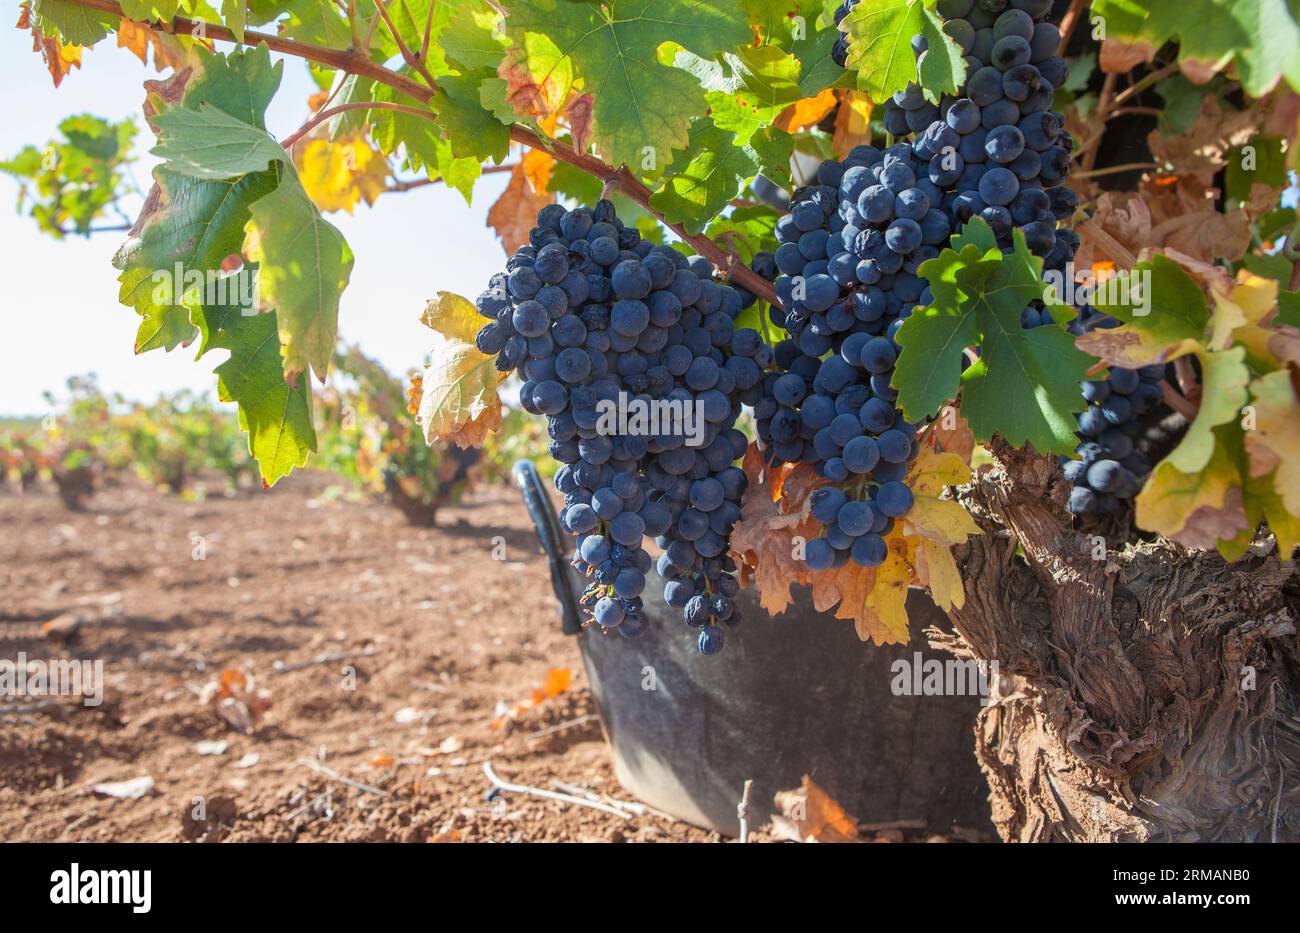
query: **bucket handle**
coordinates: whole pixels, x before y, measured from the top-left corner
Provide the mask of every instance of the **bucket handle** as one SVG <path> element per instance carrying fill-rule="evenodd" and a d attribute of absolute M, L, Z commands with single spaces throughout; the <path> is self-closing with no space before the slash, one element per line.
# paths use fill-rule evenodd
<path fill-rule="evenodd" d="M 533 463 L 527 460 L 520 460 L 513 465 L 512 474 L 520 490 L 538 538 L 547 557 L 552 586 L 561 610 L 562 632 L 567 635 L 576 635 L 582 632 L 581 614 L 571 586 L 566 537 L 562 533 L 559 522 L 542 480 Z"/>

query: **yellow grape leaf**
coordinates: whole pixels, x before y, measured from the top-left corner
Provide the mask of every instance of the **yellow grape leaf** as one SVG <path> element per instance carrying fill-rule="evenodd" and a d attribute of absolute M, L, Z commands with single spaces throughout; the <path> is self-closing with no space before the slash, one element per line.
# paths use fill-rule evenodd
<path fill-rule="evenodd" d="M 535 192 L 547 192 L 555 160 L 553 156 L 541 149 L 529 149 L 522 158 L 520 163 L 524 174 Z"/>
<path fill-rule="evenodd" d="M 1231 539 L 1248 527 L 1241 499 L 1240 468 L 1223 446 L 1214 446 L 1209 463 L 1200 471 L 1188 473 L 1178 470 L 1168 459 L 1157 465 L 1143 489 L 1135 499 L 1137 524 L 1144 529 L 1162 534 L 1189 547 L 1211 548 L 1221 539 Z"/>
<path fill-rule="evenodd" d="M 1245 348 L 1234 347 L 1227 350 L 1198 353 L 1202 369 L 1202 401 L 1196 417 L 1189 426 L 1183 439 L 1164 462 L 1185 473 L 1195 473 L 1203 469 L 1210 460 L 1215 449 L 1214 428 L 1238 418 L 1248 398 L 1249 371 L 1245 363 Z"/>
<path fill-rule="evenodd" d="M 938 452 L 928 445 L 923 445 L 920 453 L 909 470 L 906 483 L 916 496 L 938 496 L 946 486 L 962 485 L 970 480 L 971 470 L 958 454 L 947 452 Z"/>
<path fill-rule="evenodd" d="M 1147 332 L 1130 325 L 1124 325 L 1116 328 L 1097 328 L 1081 335 L 1076 340 L 1077 347 L 1111 365 L 1123 368 L 1137 368 L 1170 361 L 1197 351 L 1202 345 L 1195 340 L 1186 339 L 1172 343 L 1166 343 Z"/>
<path fill-rule="evenodd" d="M 890 552 L 884 563 L 875 569 L 873 584 L 863 605 L 856 605 L 847 600 L 842 601 L 836 614 L 837 618 L 853 619 L 859 638 L 864 641 L 870 640 L 877 645 L 892 644 L 904 644 L 909 640 L 908 621 L 905 605 L 908 588 L 916 578 L 915 565 L 915 539 L 907 538 L 897 528 L 886 540 Z"/>
<path fill-rule="evenodd" d="M 840 90 L 840 108 L 837 112 L 831 148 L 839 159 L 844 159 L 855 146 L 871 143 L 871 133 L 869 122 L 872 106 L 870 99 L 864 92 L 853 90 Z"/>
<path fill-rule="evenodd" d="M 1249 532 L 1253 531 L 1261 517 L 1266 520 L 1276 539 L 1279 555 L 1283 559 L 1290 559 L 1300 545 L 1300 518 L 1285 504 L 1277 493 L 1277 480 L 1271 476 L 1248 480 L 1246 486 L 1246 507 Z"/>
<path fill-rule="evenodd" d="M 423 324 L 450 340 L 474 344 L 477 333 L 487 321 L 478 312 L 474 304 L 464 297 L 451 292 L 439 291 L 434 299 L 429 301 L 420 319 Z"/>
<path fill-rule="evenodd" d="M 776 128 L 792 133 L 814 126 L 822 120 L 837 104 L 835 90 L 827 88 L 814 97 L 801 99 L 790 104 L 778 115 L 773 124 Z"/>
<path fill-rule="evenodd" d="M 351 213 L 358 202 L 363 199 L 369 207 L 385 191 L 390 170 L 382 154 L 369 145 L 360 134 L 333 141 L 323 138 L 312 138 L 296 149 L 295 158 L 302 183 L 309 197 L 323 211 L 344 211 Z"/>
<path fill-rule="evenodd" d="M 423 393 L 418 418 L 428 444 L 441 440 L 465 447 L 478 445 L 501 424 L 501 403 L 497 389 L 502 376 L 495 368 L 494 357 L 484 354 L 472 344 L 450 339 L 435 333 L 431 359 L 422 376 Z"/>
<path fill-rule="evenodd" d="M 928 496 L 916 496 L 913 507 L 904 518 L 920 536 L 944 545 L 963 544 L 970 535 L 979 534 L 980 530 L 964 507 L 954 500 L 946 500 Z"/>
<path fill-rule="evenodd" d="M 1249 459 L 1249 476 L 1256 478 L 1274 472 L 1274 487 L 1287 511 L 1300 517 L 1300 401 L 1289 370 L 1281 370 L 1254 380 L 1250 386 L 1254 416 L 1254 428 L 1245 431 L 1245 446 Z"/>
<path fill-rule="evenodd" d="M 964 605 L 964 587 L 957 567 L 950 550 L 940 542 L 927 538 L 923 538 L 917 560 L 918 574 L 923 584 L 927 585 L 931 596 L 936 606 L 945 612 Z"/>
<path fill-rule="evenodd" d="M 1275 280 L 1268 279 L 1243 271 L 1239 282 L 1235 283 L 1228 294 L 1224 294 L 1217 288 L 1212 288 L 1211 292 L 1214 308 L 1211 324 L 1212 332 L 1208 345 L 1211 350 L 1221 350 L 1232 346 L 1234 333 L 1238 328 L 1260 324 L 1277 306 L 1279 283 Z"/>

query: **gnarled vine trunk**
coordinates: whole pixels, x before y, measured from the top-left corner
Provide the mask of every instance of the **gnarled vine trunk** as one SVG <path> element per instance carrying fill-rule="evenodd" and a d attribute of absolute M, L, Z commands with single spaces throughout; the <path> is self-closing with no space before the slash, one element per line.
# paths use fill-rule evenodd
<path fill-rule="evenodd" d="M 1295 624 L 1300 608 L 1300 573 L 1275 555 L 1252 553 L 1235 563 L 1163 543 L 1143 543 L 1094 559 L 1094 539 L 1070 528 L 1060 471 L 1049 458 L 996 444 L 997 463 L 959 493 L 983 531 L 958 554 L 966 589 L 965 606 L 950 613 L 957 637 L 930 629 L 931 643 L 960 655 L 999 662 L 998 697 L 978 715 L 976 753 L 989 782 L 994 824 L 1007 841 L 1300 841 L 1300 661 Z"/>

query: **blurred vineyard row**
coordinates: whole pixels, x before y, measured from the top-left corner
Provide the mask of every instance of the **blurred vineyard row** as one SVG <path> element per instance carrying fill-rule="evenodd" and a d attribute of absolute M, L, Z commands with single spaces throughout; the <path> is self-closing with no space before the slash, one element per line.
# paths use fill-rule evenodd
<path fill-rule="evenodd" d="M 220 404 L 205 396 L 182 390 L 145 404 L 101 391 L 93 374 L 68 378 L 64 393 L 45 392 L 51 412 L 42 418 L 0 420 L 0 482 L 11 494 L 53 489 L 70 510 L 87 509 L 97 491 L 128 482 L 142 482 L 162 493 L 197 499 L 212 495 L 235 495 L 260 488 L 261 482 L 233 405 Z M 480 449 L 426 443 L 411 411 L 407 385 L 354 347 L 339 355 L 329 383 L 317 390 L 313 407 L 319 448 L 306 467 L 334 478 L 326 494 L 388 500 L 412 525 L 433 525 L 438 507 L 456 503 L 472 484 L 506 482 L 513 462 L 529 458 L 545 469 L 549 439 L 537 420 L 514 408 L 504 414 L 505 425 Z"/>

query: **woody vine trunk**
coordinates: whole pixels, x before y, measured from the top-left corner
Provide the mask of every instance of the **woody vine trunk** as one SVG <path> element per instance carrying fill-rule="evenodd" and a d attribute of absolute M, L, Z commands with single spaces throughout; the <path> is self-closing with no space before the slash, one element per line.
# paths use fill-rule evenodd
<path fill-rule="evenodd" d="M 993 822 L 1006 841 L 1296 841 L 1300 836 L 1300 661 L 1294 625 L 1300 605 L 1300 577 L 1294 563 L 1282 564 L 1268 541 L 1234 564 L 1163 542 L 1140 543 L 1094 560 L 1094 539 L 1071 528 L 1063 507 L 1066 484 L 1052 459 L 995 444 L 996 463 L 958 493 L 983 530 L 958 555 L 967 593 L 964 607 L 950 613 L 956 636 L 929 629 L 932 644 L 962 656 L 999 662 L 1002 675 L 994 702 L 980 711 L 975 731 L 977 757 L 989 782 Z"/>

